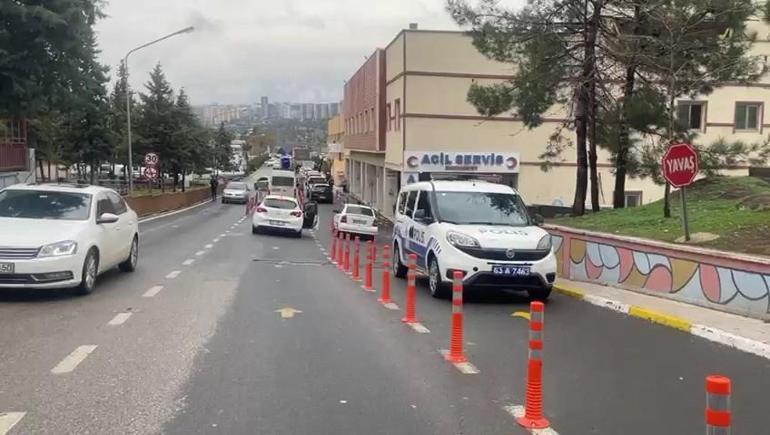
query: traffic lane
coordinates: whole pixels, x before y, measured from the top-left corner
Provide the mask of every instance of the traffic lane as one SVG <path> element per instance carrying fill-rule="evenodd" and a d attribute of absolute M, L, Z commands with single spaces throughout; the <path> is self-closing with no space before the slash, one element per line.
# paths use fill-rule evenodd
<path fill-rule="evenodd" d="M 229 307 L 240 276 L 262 247 L 247 238 L 245 232 L 237 231 L 231 233 L 211 250 L 209 261 L 184 269 L 176 279 L 164 282 L 164 288 L 152 298 L 137 297 L 129 319 L 120 326 L 103 325 L 82 335 L 80 344 L 91 344 L 99 346 L 70 373 L 58 375 L 49 374 L 24 385 L 24 390 L 14 391 L 12 403 L 1 403 L 0 409 L 27 410 L 27 414 L 19 426 L 19 433 L 96 433 L 100 434 L 159 433 L 162 423 L 171 417 L 178 406 L 176 399 L 182 386 L 190 373 L 195 354 L 205 349 L 205 341 L 214 331 L 217 320 Z M 238 228 L 248 229 L 244 223 Z"/>
<path fill-rule="evenodd" d="M 30 373 L 17 367 L 3 370 L 7 375 L 0 398 L 0 410 L 20 410 L 28 412 L 17 430 L 21 433 L 157 433 L 161 423 L 175 408 L 174 399 L 189 370 L 194 355 L 200 348 L 229 302 L 241 271 L 261 245 L 252 243 L 245 237 L 250 228 L 243 222 L 210 250 L 208 260 L 189 268 L 179 268 L 180 275 L 171 281 L 160 276 L 153 284 L 162 283 L 163 289 L 151 298 L 142 298 L 142 291 L 134 293 L 129 311 L 122 306 L 117 310 L 131 313 L 131 317 L 122 325 L 112 326 L 106 323 L 116 314 L 105 309 L 95 326 L 55 334 L 67 349 L 59 352 L 57 347 L 48 349 L 46 361 Z M 56 363 L 74 349 L 83 345 L 97 345 L 96 349 L 71 373 L 55 375 L 50 372 Z"/>
<path fill-rule="evenodd" d="M 0 411 L 6 409 L 16 397 L 21 397 L 30 390 L 30 386 L 47 376 L 54 365 L 84 342 L 97 339 L 96 333 L 105 328 L 107 322 L 118 313 L 135 308 L 143 293 L 153 286 L 163 284 L 169 271 L 184 269 L 181 262 L 212 241 L 207 237 L 219 234 L 239 217 L 231 211 L 224 210 L 217 219 L 208 218 L 203 225 L 186 227 L 182 226 L 169 236 L 164 231 L 158 232 L 158 243 L 142 244 L 139 267 L 134 273 L 122 273 L 116 270 L 109 271 L 99 278 L 95 292 L 90 295 L 79 297 L 66 290 L 56 291 L 17 290 L 0 292 L 0 371 L 9 375 L 4 379 L 3 391 L 12 395 L 1 395 Z M 176 232 L 189 230 L 189 234 Z"/>
<path fill-rule="evenodd" d="M 770 385 L 770 364 L 767 360 L 687 334 L 559 295 L 554 293 L 546 306 L 544 377 L 545 411 L 556 429 L 568 433 L 653 433 L 691 433 L 703 429 L 703 380 L 708 374 L 721 373 L 733 378 L 733 402 L 746 404 L 734 409 L 734 428 L 740 426 L 745 433 L 764 433 L 766 429 L 763 407 L 754 405 Z M 513 394 L 515 404 L 523 404 L 526 370 L 528 323 L 511 315 L 517 311 L 528 312 L 529 299 L 522 293 L 470 289 L 466 295 L 464 307 L 465 347 L 468 357 L 481 371 L 480 377 L 492 397 L 500 398 Z M 451 301 L 431 298 L 425 280 L 420 278 L 416 295 L 417 317 L 448 347 L 451 312 Z M 406 280 L 392 279 L 392 296 L 403 308 Z M 319 236 L 326 245 L 329 241 L 328 231 L 320 231 Z M 379 245 L 388 242 L 386 235 L 380 234 Z M 645 403 L 643 410 L 630 403 Z M 600 399 L 587 401 L 586 396 Z"/>
<path fill-rule="evenodd" d="M 508 416 L 491 402 L 485 392 L 476 388 L 476 380 L 445 364 L 433 339 L 416 333 L 400 322 L 398 312 L 381 309 L 372 296 L 331 266 L 309 235 L 300 240 L 260 235 L 255 238 L 265 240 L 264 257 L 257 257 L 241 280 L 232 308 L 221 322 L 214 336 L 196 361 L 194 375 L 182 394 L 187 407 L 163 429 L 163 433 L 256 433 L 289 434 L 375 433 L 382 434 L 511 433 L 513 426 Z M 285 320 L 275 311 L 284 308 L 301 310 Z"/>

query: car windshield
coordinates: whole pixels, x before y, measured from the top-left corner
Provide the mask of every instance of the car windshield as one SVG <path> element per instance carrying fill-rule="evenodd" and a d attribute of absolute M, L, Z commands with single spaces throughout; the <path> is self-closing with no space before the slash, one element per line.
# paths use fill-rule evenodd
<path fill-rule="evenodd" d="M 330 188 L 330 186 L 326 184 L 317 184 L 313 186 L 313 189 L 317 191 L 322 191 Z"/>
<path fill-rule="evenodd" d="M 8 190 L 0 191 L 0 217 L 24 218 L 33 219 L 78 220 L 88 220 L 91 201 L 91 195 L 87 194 L 38 190 Z"/>
<path fill-rule="evenodd" d="M 269 198 L 264 201 L 264 206 L 271 208 L 284 209 L 291 210 L 296 209 L 297 205 L 294 201 L 286 199 Z"/>
<path fill-rule="evenodd" d="M 326 181 L 326 179 L 324 177 L 320 177 L 312 176 L 308 178 L 308 183 L 310 184 L 325 183 Z"/>
<path fill-rule="evenodd" d="M 230 190 L 246 190 L 247 186 L 245 183 L 239 182 L 233 182 L 228 184 L 226 188 Z"/>
<path fill-rule="evenodd" d="M 368 216 L 374 216 L 372 209 L 366 207 L 354 206 L 348 206 L 346 209 L 346 214 L 354 214 Z"/>
<path fill-rule="evenodd" d="M 292 187 L 296 184 L 294 178 L 290 177 L 285 177 L 275 176 L 277 177 L 272 177 L 272 182 L 270 183 L 274 186 L 287 187 Z"/>
<path fill-rule="evenodd" d="M 436 192 L 436 203 L 439 217 L 443 221 L 459 224 L 473 224 L 519 226 L 529 225 L 528 213 L 519 195 L 507 193 L 461 192 Z"/>

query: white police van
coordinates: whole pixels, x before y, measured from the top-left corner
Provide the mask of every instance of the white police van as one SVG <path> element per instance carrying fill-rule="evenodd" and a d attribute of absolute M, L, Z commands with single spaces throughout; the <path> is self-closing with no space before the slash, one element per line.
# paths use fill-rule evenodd
<path fill-rule="evenodd" d="M 417 258 L 417 270 L 428 274 L 430 292 L 435 297 L 447 297 L 454 270 L 462 273 L 465 286 L 521 290 L 527 292 L 531 298 L 543 300 L 549 297 L 556 275 L 556 259 L 552 250 L 551 235 L 537 225 L 542 220 L 530 217 L 520 196 L 512 187 L 483 181 L 427 181 L 410 184 L 402 188 L 397 201 L 392 244 L 394 274 L 401 279 L 406 275 L 407 254 L 415 254 Z"/>

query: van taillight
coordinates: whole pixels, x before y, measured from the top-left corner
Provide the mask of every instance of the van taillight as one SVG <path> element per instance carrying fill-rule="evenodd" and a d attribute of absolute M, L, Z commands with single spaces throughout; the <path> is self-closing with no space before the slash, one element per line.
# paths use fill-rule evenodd
<path fill-rule="evenodd" d="M 302 217 L 302 212 L 297 210 L 290 212 L 291 216 L 298 217 Z"/>
<path fill-rule="evenodd" d="M 259 206 L 256 208 L 256 212 L 259 213 L 267 213 L 267 209 L 263 207 Z"/>

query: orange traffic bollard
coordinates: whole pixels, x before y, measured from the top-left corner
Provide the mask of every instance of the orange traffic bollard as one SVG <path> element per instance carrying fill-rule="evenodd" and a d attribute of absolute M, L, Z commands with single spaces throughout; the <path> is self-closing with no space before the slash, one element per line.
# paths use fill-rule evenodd
<path fill-rule="evenodd" d="M 706 391 L 706 406 L 705 413 L 706 435 L 729 435 L 731 432 L 731 408 L 730 404 L 731 388 L 731 379 L 720 375 L 711 375 L 706 377 L 705 387 Z"/>
<path fill-rule="evenodd" d="M 345 241 L 345 251 L 344 270 L 348 275 L 351 271 L 351 243 L 352 239 L 350 234 L 346 234 Z"/>
<path fill-rule="evenodd" d="M 354 252 L 352 276 L 352 280 L 357 282 L 360 281 L 360 236 L 355 236 Z"/>
<path fill-rule="evenodd" d="M 344 247 L 343 238 L 344 236 L 342 232 L 338 232 L 337 236 L 337 265 L 339 269 L 343 269 L 344 265 Z"/>
<path fill-rule="evenodd" d="M 416 254 L 408 254 L 408 260 L 407 285 L 406 291 L 405 316 L 400 320 L 405 323 L 417 323 L 418 321 L 415 314 L 415 308 L 416 286 L 415 282 L 416 278 Z"/>
<path fill-rule="evenodd" d="M 389 260 L 390 246 L 386 244 L 383 247 L 383 266 L 380 297 L 377 300 L 383 304 L 387 304 L 392 303 L 390 295 L 390 265 Z"/>
<path fill-rule="evenodd" d="M 331 234 L 331 244 L 329 252 L 329 258 L 332 264 L 337 264 L 336 253 L 337 255 L 337 235 L 336 231 L 332 229 Z"/>
<path fill-rule="evenodd" d="M 460 363 L 468 361 L 463 352 L 463 287 L 462 280 L 463 274 L 459 271 L 454 271 L 453 276 L 453 287 L 451 327 L 450 344 L 449 351 L 446 356 L 446 360 L 455 363 Z"/>
<path fill-rule="evenodd" d="M 368 291 L 372 291 L 372 286 L 373 262 L 376 255 L 375 251 L 373 251 L 374 245 L 372 241 L 366 241 L 366 250 L 367 254 L 365 267 L 364 274 L 364 283 L 363 288 Z"/>
<path fill-rule="evenodd" d="M 529 429 L 540 429 L 549 428 L 549 421 L 543 417 L 542 411 L 543 407 L 542 400 L 542 364 L 543 342 L 544 312 L 544 304 L 538 301 L 534 301 L 530 303 L 529 340 L 529 348 L 527 372 L 527 382 L 525 398 L 525 416 L 517 418 L 518 424 Z"/>

